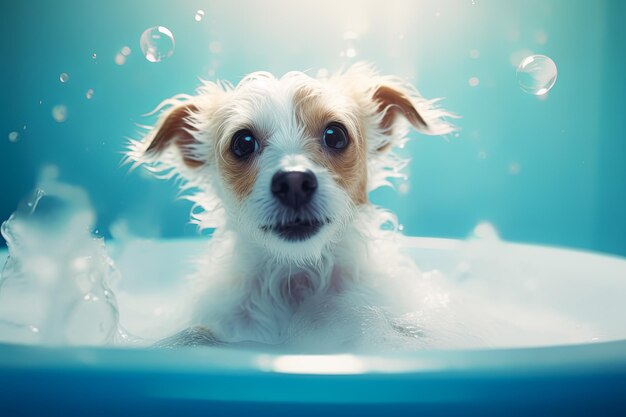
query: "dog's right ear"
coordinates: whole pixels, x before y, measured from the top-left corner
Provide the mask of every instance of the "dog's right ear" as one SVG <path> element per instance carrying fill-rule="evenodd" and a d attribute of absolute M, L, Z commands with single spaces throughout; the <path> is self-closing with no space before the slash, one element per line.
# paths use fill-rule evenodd
<path fill-rule="evenodd" d="M 184 102 L 169 109 L 161 116 L 157 124 L 151 131 L 144 140 L 147 145 L 144 151 L 144 157 L 149 160 L 158 160 L 161 154 L 170 147 L 175 147 L 180 154 L 182 161 L 187 168 L 195 168 L 199 167 L 204 163 L 197 153 L 197 146 L 199 143 L 196 137 L 197 131 L 195 118 L 197 118 L 198 108 L 193 102 Z"/>

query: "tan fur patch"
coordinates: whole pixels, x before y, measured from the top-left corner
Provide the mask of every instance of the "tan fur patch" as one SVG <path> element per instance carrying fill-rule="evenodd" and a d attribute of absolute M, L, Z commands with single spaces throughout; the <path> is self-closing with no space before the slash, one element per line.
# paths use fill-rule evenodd
<path fill-rule="evenodd" d="M 258 174 L 258 168 L 255 157 L 243 160 L 239 159 L 233 155 L 230 149 L 230 137 L 220 146 L 216 149 L 218 168 L 226 182 L 237 198 L 241 201 L 251 193 Z"/>
<path fill-rule="evenodd" d="M 293 98 L 297 121 L 303 126 L 307 136 L 305 147 L 307 152 L 315 162 L 327 168 L 332 174 L 338 185 L 342 187 L 351 198 L 356 205 L 367 203 L 367 149 L 364 137 L 360 129 L 358 121 L 349 115 L 338 114 L 329 108 L 320 93 L 310 88 L 303 87 L 296 92 Z M 349 137 L 349 144 L 344 150 L 336 150 L 325 148 L 322 141 L 322 137 L 325 127 L 332 122 L 338 122 L 345 126 Z"/>
<path fill-rule="evenodd" d="M 373 100 L 379 103 L 378 112 L 385 112 L 380 127 L 385 130 L 390 129 L 396 117 L 400 114 L 404 116 L 415 128 L 426 127 L 427 125 L 422 116 L 418 113 L 413 104 L 408 97 L 401 92 L 391 87 L 382 85 L 373 94 Z"/>
<path fill-rule="evenodd" d="M 166 117 L 161 124 L 146 151 L 147 154 L 158 154 L 167 148 L 173 142 L 179 149 L 183 158 L 183 162 L 189 167 L 194 168 L 203 164 L 203 162 L 193 157 L 189 150 L 189 146 L 195 143 L 195 139 L 189 132 L 191 127 L 187 119 L 191 113 L 197 111 L 197 107 L 192 104 L 187 104 L 174 109 Z"/>

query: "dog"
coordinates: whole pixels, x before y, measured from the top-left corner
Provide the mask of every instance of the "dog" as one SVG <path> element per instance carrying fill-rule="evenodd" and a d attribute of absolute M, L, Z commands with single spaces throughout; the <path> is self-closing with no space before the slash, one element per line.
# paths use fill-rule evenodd
<path fill-rule="evenodd" d="M 369 203 L 368 193 L 398 177 L 407 162 L 393 152 L 406 143 L 409 127 L 428 135 L 446 135 L 455 129 L 447 120 L 455 116 L 437 106 L 437 100 L 424 100 L 414 87 L 397 77 L 380 75 L 372 66 L 361 62 L 324 79 L 316 79 L 302 72 L 290 72 L 279 78 L 267 72 L 254 72 L 236 84 L 203 81 L 195 95 L 177 95 L 161 103 L 154 112 L 162 112 L 157 123 L 141 140 L 132 140 L 126 155 L 136 166 L 143 165 L 162 178 L 178 177 L 193 204 L 192 221 L 202 229 L 216 229 L 192 279 L 193 306 L 188 325 L 207 329 L 211 340 L 227 343 L 249 341 L 275 345 L 315 339 L 318 330 L 326 327 L 346 343 L 354 334 L 363 332 L 363 323 L 354 326 L 351 318 L 365 310 L 374 311 L 374 298 L 390 308 L 413 296 L 400 285 L 390 285 L 394 280 L 413 279 L 420 271 L 401 251 L 394 215 Z"/>

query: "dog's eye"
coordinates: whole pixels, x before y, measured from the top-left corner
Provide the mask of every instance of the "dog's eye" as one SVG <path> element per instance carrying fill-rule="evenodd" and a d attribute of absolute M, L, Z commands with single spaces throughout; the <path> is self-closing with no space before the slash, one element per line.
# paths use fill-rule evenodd
<path fill-rule="evenodd" d="M 239 131 L 235 133 L 232 139 L 231 146 L 231 150 L 234 155 L 239 158 L 246 158 L 257 151 L 260 147 L 258 142 L 250 130 L 245 129 Z"/>
<path fill-rule="evenodd" d="M 348 144 L 348 136 L 345 127 L 338 123 L 330 123 L 325 129 L 323 135 L 323 143 L 328 147 L 339 150 L 344 149 Z"/>

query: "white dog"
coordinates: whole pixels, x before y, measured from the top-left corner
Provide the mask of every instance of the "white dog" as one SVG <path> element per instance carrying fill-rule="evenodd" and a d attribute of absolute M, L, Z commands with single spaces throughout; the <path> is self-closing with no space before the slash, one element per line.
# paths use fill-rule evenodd
<path fill-rule="evenodd" d="M 373 298 L 389 307 L 412 295 L 389 283 L 420 272 L 400 251 L 394 240 L 395 232 L 380 228 L 385 223 L 395 224 L 395 216 L 369 204 L 368 192 L 388 182 L 407 163 L 392 152 L 405 142 L 408 125 L 425 134 L 445 135 L 454 128 L 444 120 L 450 114 L 436 107 L 434 101 L 426 101 L 413 88 L 395 77 L 380 76 L 368 65 L 358 64 L 327 79 L 315 79 L 301 72 L 291 72 L 278 79 L 266 72 L 251 73 L 235 87 L 226 83 L 203 82 L 194 96 L 179 95 L 163 102 L 157 110 L 164 110 L 156 126 L 141 140 L 131 142 L 128 158 L 166 177 L 179 176 L 195 205 L 191 215 L 201 228 L 216 228 L 207 254 L 194 277 L 194 306 L 190 325 L 205 326 L 217 340 L 224 342 L 253 341 L 275 344 L 292 342 L 304 333 L 312 337 L 317 329 L 330 326 L 346 340 L 350 337 L 350 312 L 371 307 Z"/>

